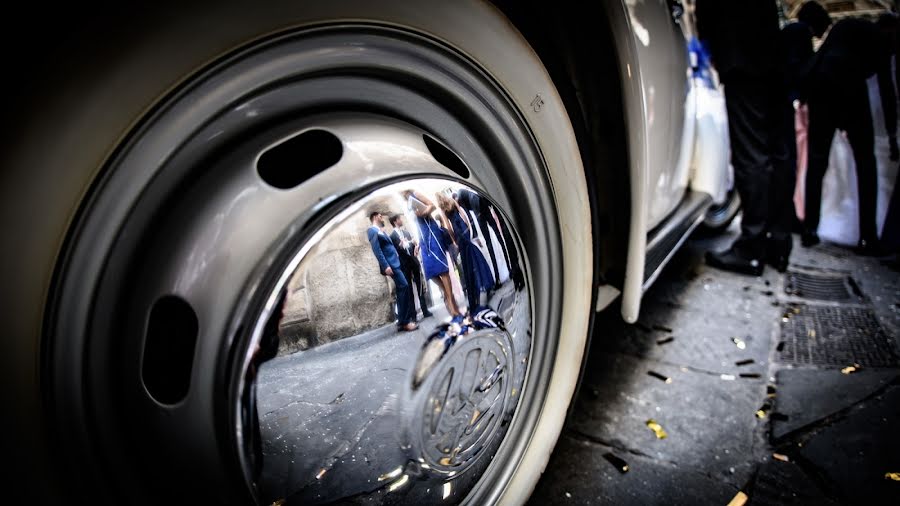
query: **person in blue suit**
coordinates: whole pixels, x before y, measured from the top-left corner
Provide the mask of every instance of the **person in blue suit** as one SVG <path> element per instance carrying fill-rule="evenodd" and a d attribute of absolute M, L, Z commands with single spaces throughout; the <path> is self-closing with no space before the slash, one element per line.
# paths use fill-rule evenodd
<path fill-rule="evenodd" d="M 415 323 L 416 316 L 414 303 L 410 286 L 401 268 L 400 257 L 389 236 L 384 230 L 384 220 L 380 212 L 372 212 L 369 216 L 371 226 L 367 231 L 368 238 L 374 255 L 378 262 L 381 274 L 392 278 L 396 287 L 397 325 L 400 330 L 409 331 L 415 330 L 419 327 Z"/>

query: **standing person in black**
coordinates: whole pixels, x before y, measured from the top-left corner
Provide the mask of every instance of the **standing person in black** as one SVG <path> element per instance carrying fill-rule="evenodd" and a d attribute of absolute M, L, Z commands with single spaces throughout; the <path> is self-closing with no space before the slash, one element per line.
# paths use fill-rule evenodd
<path fill-rule="evenodd" d="M 784 26 L 781 31 L 782 49 L 784 53 L 785 77 L 790 101 L 798 100 L 804 104 L 807 100 L 807 94 L 812 83 L 809 82 L 809 74 L 814 63 L 813 37 L 822 38 L 833 22 L 827 11 L 816 0 L 811 0 L 804 3 L 797 13 L 797 20 Z"/>
<path fill-rule="evenodd" d="M 790 142 L 794 142 L 792 108 L 787 96 L 780 44 L 778 12 L 775 0 L 696 0 L 696 11 L 699 35 L 710 50 L 712 58 L 724 86 L 736 190 L 740 195 L 743 209 L 740 237 L 724 252 L 707 252 L 706 259 L 709 265 L 726 270 L 752 275 L 761 275 L 766 261 L 781 270 L 786 268 L 791 246 L 791 213 L 787 212 L 793 187 L 794 168 L 790 161 Z"/>
<path fill-rule="evenodd" d="M 857 252 L 866 255 L 878 253 L 878 236 L 876 222 L 877 170 L 874 152 L 874 129 L 866 80 L 877 73 L 892 161 L 898 158 L 896 134 L 896 97 L 892 81 L 890 61 L 892 46 L 885 36 L 872 22 L 857 18 L 846 18 L 835 23 L 817 53 L 809 78 L 809 159 L 806 180 L 805 217 L 802 244 L 807 247 L 819 243 L 817 232 L 820 216 L 822 180 L 827 169 L 832 141 L 837 128 L 845 131 L 853 152 L 857 176 L 860 238 Z"/>
<path fill-rule="evenodd" d="M 894 182 L 893 190 L 888 205 L 879 243 L 883 252 L 889 252 L 900 253 L 900 178 Z M 894 13 L 882 13 L 876 23 L 887 35 L 888 39 L 892 41 L 893 52 L 896 58 L 900 58 L 900 43 L 900 16 Z M 900 64 L 895 63 L 895 85 L 900 83 Z M 895 270 L 900 263 L 900 256 L 894 263 Z"/>
<path fill-rule="evenodd" d="M 804 2 L 797 14 L 797 21 L 786 24 L 781 31 L 781 42 L 784 55 L 784 73 L 789 102 L 802 108 L 799 118 L 805 130 L 808 131 L 807 95 L 809 83 L 809 73 L 814 62 L 813 37 L 822 38 L 833 22 L 826 10 L 815 0 Z M 791 166 L 799 173 L 796 131 L 788 132 L 793 137 L 786 142 L 789 148 Z M 780 210 L 786 213 L 787 219 L 792 224 L 799 223 L 792 200 L 787 210 Z M 791 178 L 790 185 L 792 194 L 796 187 L 796 178 Z M 781 185 L 773 183 L 772 196 L 779 190 L 775 188 Z M 778 215 L 779 209 L 772 209 L 773 215 Z M 804 175 L 806 167 L 802 168 Z"/>
<path fill-rule="evenodd" d="M 419 301 L 423 314 L 423 319 L 433 315 L 429 310 L 429 305 L 426 300 L 427 296 L 426 289 L 422 280 L 421 266 L 417 256 L 418 245 L 409 232 L 404 227 L 403 216 L 399 214 L 393 214 L 389 219 L 393 229 L 390 235 L 391 240 L 400 257 L 400 261 L 401 269 L 409 282 L 415 283 L 415 290 L 418 294 Z"/>

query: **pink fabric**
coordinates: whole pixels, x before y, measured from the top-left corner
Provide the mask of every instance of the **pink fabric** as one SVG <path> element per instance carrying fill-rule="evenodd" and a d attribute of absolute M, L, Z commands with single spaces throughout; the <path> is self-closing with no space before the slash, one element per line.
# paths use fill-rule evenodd
<path fill-rule="evenodd" d="M 795 111 L 795 126 L 797 150 L 796 182 L 793 200 L 797 217 L 802 221 L 805 217 L 804 205 L 805 203 L 805 176 L 807 167 L 808 149 L 808 130 L 809 122 L 807 105 L 803 104 Z"/>

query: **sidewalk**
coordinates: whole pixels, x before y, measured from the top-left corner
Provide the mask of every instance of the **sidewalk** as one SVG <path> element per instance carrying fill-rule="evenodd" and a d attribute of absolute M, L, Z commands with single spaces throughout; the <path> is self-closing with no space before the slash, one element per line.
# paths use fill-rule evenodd
<path fill-rule="evenodd" d="M 900 326 L 900 275 L 881 260 L 858 257 L 848 250 L 826 244 L 807 251 L 797 243 L 788 274 L 780 274 L 770 268 L 758 279 L 711 269 L 702 262 L 705 250 L 722 248 L 734 238 L 735 226 L 726 237 L 690 240 L 646 295 L 638 324 L 626 326 L 614 310 L 599 316 L 585 377 L 573 413 L 530 504 L 727 504 L 740 490 L 749 495 L 749 504 L 894 503 L 900 495 L 900 483 L 883 478 L 886 472 L 900 472 L 900 369 L 897 355 Z M 661 440 L 648 426 L 649 419 L 658 423 L 667 435 Z M 858 364 L 858 371 L 845 375 L 840 369 Z M 624 460 L 629 470 L 620 472 Z"/>

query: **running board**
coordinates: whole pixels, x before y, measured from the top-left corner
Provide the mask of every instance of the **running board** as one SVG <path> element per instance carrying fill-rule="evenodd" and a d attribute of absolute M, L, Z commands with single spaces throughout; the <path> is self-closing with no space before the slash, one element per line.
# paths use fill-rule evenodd
<path fill-rule="evenodd" d="M 688 191 L 676 209 L 670 214 L 668 218 L 655 228 L 648 234 L 645 261 L 644 280 L 641 290 L 646 291 L 656 279 L 665 266 L 695 228 L 703 221 L 706 212 L 712 202 L 711 196 L 705 193 L 693 191 Z"/>

